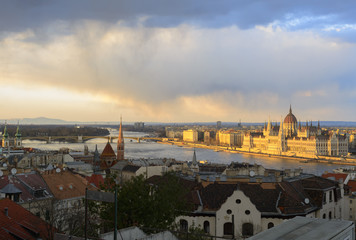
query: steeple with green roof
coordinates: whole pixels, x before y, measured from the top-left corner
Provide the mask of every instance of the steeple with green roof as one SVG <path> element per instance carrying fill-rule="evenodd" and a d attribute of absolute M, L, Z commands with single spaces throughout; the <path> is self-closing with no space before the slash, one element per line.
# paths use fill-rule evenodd
<path fill-rule="evenodd" d="M 3 138 L 6 139 L 8 138 L 7 126 L 7 122 L 5 120 L 5 125 L 4 129 Z"/>
<path fill-rule="evenodd" d="M 20 132 L 19 121 L 18 124 L 15 136 L 17 138 L 21 138 L 21 136 L 22 136 Z"/>

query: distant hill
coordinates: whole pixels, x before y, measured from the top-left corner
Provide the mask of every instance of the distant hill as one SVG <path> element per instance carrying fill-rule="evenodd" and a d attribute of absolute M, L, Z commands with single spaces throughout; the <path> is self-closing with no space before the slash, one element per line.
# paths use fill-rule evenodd
<path fill-rule="evenodd" d="M 17 123 L 19 121 L 21 125 L 73 125 L 77 124 L 100 125 L 106 124 L 107 125 L 118 125 L 119 123 L 118 121 L 88 122 L 72 121 L 68 121 L 60 119 L 55 119 L 43 117 L 36 118 L 32 118 L 12 119 L 4 119 L 0 120 L 0 125 L 7 121 L 7 123 L 12 125 Z M 216 126 L 216 122 L 181 122 L 177 123 L 157 122 L 145 122 L 145 126 L 152 125 L 181 126 L 188 125 L 186 126 L 193 125 L 205 125 Z M 320 121 L 321 127 L 356 127 L 356 121 Z M 251 126 L 264 125 L 264 122 L 241 122 L 242 126 Z M 238 122 L 222 122 L 222 127 L 237 127 Z M 135 122 L 124 122 L 122 123 L 130 125 Z M 317 121 L 313 121 L 313 125 L 317 127 Z M 305 123 L 303 121 L 303 126 Z"/>
<path fill-rule="evenodd" d="M 37 125 L 61 125 L 72 124 L 76 122 L 69 122 L 64 120 L 58 119 L 54 119 L 43 117 L 40 117 L 36 118 L 28 118 L 16 119 L 0 120 L 1 123 L 4 123 L 6 120 L 8 124 L 16 124 L 19 122 L 23 125 L 32 125 L 30 124 Z"/>

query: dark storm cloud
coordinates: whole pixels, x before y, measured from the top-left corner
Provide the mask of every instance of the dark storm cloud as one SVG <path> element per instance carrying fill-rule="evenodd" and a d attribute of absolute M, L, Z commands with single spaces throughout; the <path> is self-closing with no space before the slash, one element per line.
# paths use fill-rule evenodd
<path fill-rule="evenodd" d="M 123 19 L 127 23 L 135 24 L 137 19 L 142 16 L 149 16 L 145 26 L 166 27 L 170 27 L 185 23 L 195 24 L 199 26 L 208 27 L 219 27 L 235 25 L 242 29 L 253 27 L 256 25 L 266 25 L 274 21 L 284 21 L 291 15 L 297 18 L 304 16 L 330 16 L 330 19 L 317 20 L 312 20 L 298 27 L 307 28 L 322 25 L 326 23 L 331 24 L 354 24 L 356 21 L 356 16 L 353 12 L 356 5 L 354 1 L 286 1 L 281 0 L 267 1 L 263 0 L 257 1 L 217 0 L 195 0 L 197 1 L 185 0 L 174 1 L 166 0 L 147 0 L 143 1 L 135 0 L 125 1 L 109 0 L 105 1 L 89 0 L 78 0 L 74 1 L 66 0 L 57 1 L 51 0 L 4 0 L 1 2 L 0 15 L 0 31 L 17 31 L 38 26 L 56 20 L 67 20 L 65 21 L 85 19 L 105 21 L 112 23 Z"/>

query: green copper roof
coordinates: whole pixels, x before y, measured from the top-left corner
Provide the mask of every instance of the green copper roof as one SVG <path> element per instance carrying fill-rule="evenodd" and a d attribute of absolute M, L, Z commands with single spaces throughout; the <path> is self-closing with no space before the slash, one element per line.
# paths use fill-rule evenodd
<path fill-rule="evenodd" d="M 5 138 L 9 137 L 8 136 L 7 130 L 7 126 L 5 122 L 5 124 L 3 136 Z"/>
<path fill-rule="evenodd" d="M 19 126 L 18 124 L 17 129 L 15 136 L 16 137 L 18 138 L 22 136 L 21 135 Z"/>

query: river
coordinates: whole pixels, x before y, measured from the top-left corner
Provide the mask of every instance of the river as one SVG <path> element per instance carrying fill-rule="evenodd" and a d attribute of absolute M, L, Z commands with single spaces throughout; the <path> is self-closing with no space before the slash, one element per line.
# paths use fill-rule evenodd
<path fill-rule="evenodd" d="M 238 162 L 246 162 L 252 164 L 256 163 L 262 165 L 266 168 L 279 169 L 293 169 L 301 167 L 305 173 L 311 173 L 316 175 L 320 175 L 326 171 L 331 172 L 333 169 L 341 167 L 350 167 L 346 165 L 341 165 L 321 163 L 302 163 L 297 160 L 274 157 L 260 156 L 254 155 L 223 152 L 218 152 L 208 149 L 202 149 L 196 148 L 197 161 L 205 160 L 211 163 L 229 164 L 233 161 Z M 175 145 L 161 144 L 153 142 L 148 142 L 142 141 L 139 143 L 125 139 L 125 158 L 131 159 L 144 158 L 172 158 L 183 161 L 192 161 L 193 149 L 191 148 L 179 147 Z M 61 148 L 67 148 L 78 151 L 83 151 L 86 144 L 90 151 L 94 151 L 97 144 L 100 154 L 107 142 L 107 139 L 97 138 L 84 142 L 86 143 L 65 143 L 55 142 L 48 144 L 46 142 L 40 141 L 24 140 L 22 144 L 26 147 L 31 147 L 43 150 L 58 150 Z M 124 137 L 141 137 L 145 135 L 143 132 L 124 132 Z M 111 131 L 111 135 L 116 136 L 119 134 L 116 130 Z M 116 141 L 111 145 L 116 153 Z"/>

